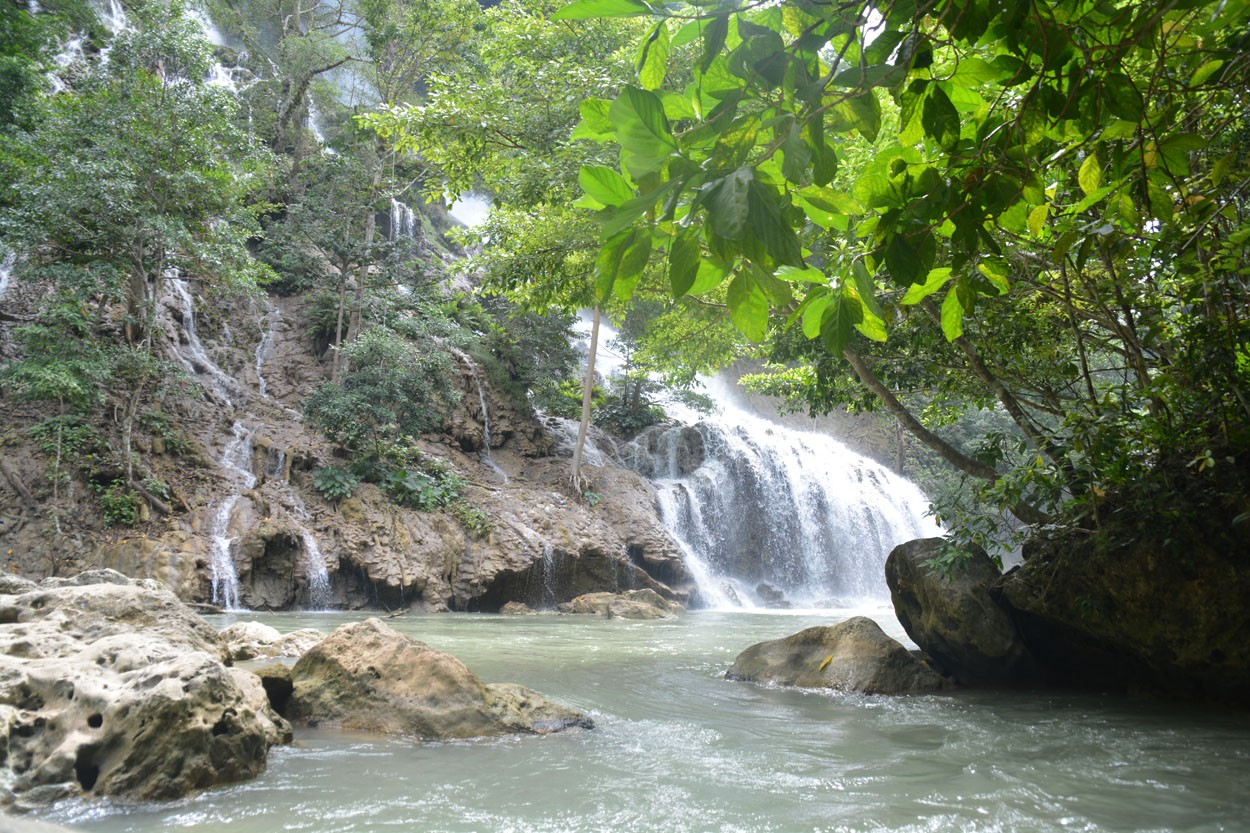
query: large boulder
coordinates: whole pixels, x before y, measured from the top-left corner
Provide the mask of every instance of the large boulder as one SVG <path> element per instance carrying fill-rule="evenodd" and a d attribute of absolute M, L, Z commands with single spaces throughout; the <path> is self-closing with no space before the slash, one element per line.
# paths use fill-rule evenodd
<path fill-rule="evenodd" d="M 574 614 L 589 614 L 611 619 L 632 619 L 643 620 L 673 618 L 685 609 L 678 603 L 668 600 L 651 590 L 646 588 L 618 593 L 603 592 L 584 594 L 559 607 L 559 612 Z"/>
<path fill-rule="evenodd" d="M 1145 520 L 1107 513 L 1111 521 L 1095 534 L 1079 529 L 1045 529 L 1026 544 L 1024 564 L 1005 575 L 995 590 L 1034 655 L 1044 664 L 1050 683 L 1079 687 L 1221 701 L 1244 708 L 1250 699 L 1250 523 L 1236 523 L 1250 508 L 1250 500 L 1215 495 L 1205 508 L 1179 513 L 1176 518 Z"/>
<path fill-rule="evenodd" d="M 0 595 L 0 750 L 0 803 L 33 805 L 72 795 L 112 796 L 128 800 L 169 800 L 203 788 L 253 777 L 263 772 L 269 747 L 290 740 L 290 727 L 270 707 L 258 677 L 224 665 L 225 652 L 214 630 L 153 581 L 133 582 L 117 573 L 103 571 L 68 582 L 59 580 L 15 595 Z"/>
<path fill-rule="evenodd" d="M 456 658 L 398 632 L 380 620 L 373 618 L 341 626 L 297 661 L 291 672 L 293 687 L 286 713 L 293 721 L 311 725 L 328 724 L 350 729 L 408 736 L 420 739 L 458 739 L 520 733 L 544 734 L 572 727 L 590 728 L 593 724 L 585 715 L 552 702 L 533 691 L 512 685 L 486 685 Z"/>
<path fill-rule="evenodd" d="M 925 663 L 915 657 L 902 645 L 884 633 L 875 621 L 865 617 L 854 617 L 834 626 L 816 626 L 781 639 L 759 643 L 748 648 L 739 655 L 726 675 L 727 679 L 806 688 L 822 688 L 869 694 L 906 694 L 933 691 L 946 687 L 943 678 Z"/>
<path fill-rule="evenodd" d="M 896 615 L 911 638 L 947 673 L 966 686 L 1033 685 L 1040 682 L 1040 670 L 1019 635 L 1011 618 L 991 596 L 991 587 L 1002 577 L 997 567 L 981 548 L 973 547 L 963 565 L 950 571 L 934 570 L 929 564 L 948 543 L 940 537 L 909 541 L 893 549 L 886 562 L 885 571 Z"/>

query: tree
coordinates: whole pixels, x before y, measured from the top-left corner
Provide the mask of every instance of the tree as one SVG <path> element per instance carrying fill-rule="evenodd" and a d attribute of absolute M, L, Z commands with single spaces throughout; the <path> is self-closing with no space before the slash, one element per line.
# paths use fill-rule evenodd
<path fill-rule="evenodd" d="M 10 202 L 0 216 L 0 228 L 7 244 L 20 254 L 15 275 L 48 281 L 81 304 L 92 303 L 103 309 L 120 299 L 125 313 L 102 319 L 95 333 L 109 357 L 111 392 L 123 400 L 122 453 L 127 481 L 135 481 L 130 440 L 140 401 L 163 383 L 164 369 L 156 354 L 154 334 L 158 306 L 167 276 L 177 271 L 223 287 L 248 288 L 267 278 L 269 271 L 252 260 L 245 243 L 258 228 L 246 195 L 266 174 L 266 159 L 234 125 L 234 99 L 203 82 L 209 70 L 209 52 L 194 23 L 184 19 L 181 6 L 153 3 L 136 10 L 139 28 L 118 33 L 110 46 L 107 62 L 98 59 L 71 89 L 43 97 L 43 117 L 17 136 L 12 149 L 17 160 Z M 46 357 L 32 354 L 25 359 L 31 370 Z"/>
<path fill-rule="evenodd" d="M 1002 5 L 971 0 L 883 4 L 819 2 L 652 6 L 639 0 L 574 0 L 555 18 L 636 17 L 649 20 L 638 49 L 637 80 L 611 99 L 584 102 L 578 133 L 619 149 L 619 165 L 582 167 L 581 184 L 601 226 L 598 295 L 628 300 L 660 261 L 676 298 L 711 283 L 724 285 L 728 316 L 753 341 L 792 325 L 817 341 L 915 433 L 955 465 L 988 483 L 1025 520 L 1042 520 L 1066 499 L 1105 492 L 1172 458 L 1199 457 L 1209 445 L 1244 450 L 1248 439 L 1246 295 L 1236 276 L 1244 266 L 1246 162 L 1247 3 L 1190 2 L 1166 5 L 1059 0 Z M 910 360 L 905 376 L 922 386 L 955 369 L 976 401 L 993 401 L 1012 418 L 1036 460 L 1004 479 L 1004 472 L 951 446 L 915 418 L 882 377 L 897 373 L 885 360 L 893 352 Z M 693 80 L 670 80 L 677 54 L 694 62 Z M 941 355 L 942 368 L 919 368 L 926 355 Z"/>

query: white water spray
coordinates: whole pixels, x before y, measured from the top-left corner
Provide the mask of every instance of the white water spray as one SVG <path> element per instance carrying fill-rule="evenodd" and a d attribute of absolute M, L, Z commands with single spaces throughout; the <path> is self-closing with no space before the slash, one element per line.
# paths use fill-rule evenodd
<path fill-rule="evenodd" d="M 241 609 L 238 579 L 233 557 L 234 538 L 230 535 L 229 528 L 235 507 L 244 490 L 253 488 L 256 483 L 256 477 L 252 470 L 253 448 L 253 432 L 245 427 L 241 422 L 235 421 L 232 426 L 232 440 L 227 443 L 219 460 L 220 466 L 225 470 L 235 486 L 235 491 L 222 501 L 215 513 L 211 532 L 212 546 L 210 565 L 213 603 L 230 610 Z"/>
<path fill-rule="evenodd" d="M 264 364 L 271 356 L 274 349 L 276 337 L 276 329 L 282 319 L 279 309 L 268 302 L 263 320 L 265 329 L 255 351 L 255 369 L 258 382 L 258 391 L 263 398 L 269 398 L 267 383 L 262 372 Z"/>

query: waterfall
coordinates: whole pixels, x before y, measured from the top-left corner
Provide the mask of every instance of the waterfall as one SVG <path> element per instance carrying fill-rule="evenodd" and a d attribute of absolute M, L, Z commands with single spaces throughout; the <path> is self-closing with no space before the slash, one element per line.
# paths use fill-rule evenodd
<path fill-rule="evenodd" d="M 262 372 L 264 363 L 270 358 L 274 349 L 276 337 L 276 328 L 280 321 L 280 311 L 267 301 L 265 314 L 263 318 L 265 329 L 255 351 L 255 367 L 258 383 L 258 390 L 262 398 L 269 398 L 266 381 Z"/>
<path fill-rule="evenodd" d="M 488 406 L 483 383 L 477 371 L 476 363 L 468 355 L 457 349 L 452 348 L 451 352 L 465 364 L 475 383 L 478 396 L 483 424 L 483 440 L 482 461 L 497 474 L 500 476 L 502 483 L 509 483 L 509 478 L 506 472 L 493 460 L 491 453 L 492 439 L 490 429 L 490 419 Z"/>
<path fill-rule="evenodd" d="M 12 273 L 16 260 L 15 256 L 12 252 L 8 252 L 0 261 L 0 301 L 6 296 L 10 286 Z"/>
<path fill-rule="evenodd" d="M 193 299 L 187 281 L 180 277 L 177 269 L 171 269 L 166 275 L 166 280 L 178 306 L 185 342 L 178 340 L 176 354 L 181 364 L 204 383 L 207 390 L 229 406 L 233 404 L 232 398 L 237 392 L 237 386 L 234 380 L 219 367 L 208 354 L 198 336 L 196 328 Z"/>
<path fill-rule="evenodd" d="M 233 439 L 227 443 L 219 460 L 219 464 L 227 473 L 235 487 L 233 493 L 224 499 L 215 512 L 211 531 L 212 547 L 210 565 L 213 603 L 232 610 L 240 609 L 238 576 L 236 571 L 232 552 L 234 540 L 229 533 L 229 525 L 236 505 L 244 490 L 253 488 L 256 484 L 256 477 L 252 470 L 253 447 L 252 440 L 253 432 L 236 420 L 232 426 Z"/>
<path fill-rule="evenodd" d="M 390 237 L 392 241 L 403 238 L 411 238 L 415 236 L 418 220 L 415 212 L 411 207 L 404 203 L 392 198 L 390 212 Z"/>
<path fill-rule="evenodd" d="M 294 514 L 293 523 L 300 538 L 303 550 L 303 567 L 309 590 L 309 609 L 318 610 L 327 609 L 332 601 L 330 577 L 322 555 L 318 539 L 303 523 L 311 520 L 310 514 L 298 493 L 285 484 L 284 490 L 290 502 Z"/>
<path fill-rule="evenodd" d="M 929 503 L 917 486 L 824 434 L 799 430 L 758 415 L 741 404 L 732 384 L 719 377 L 703 381 L 719 413 L 706 417 L 676 402 L 664 402 L 667 412 L 680 423 L 653 427 L 619 452 L 621 459 L 655 482 L 661 519 L 684 552 L 688 568 L 698 585 L 705 604 L 712 607 L 758 606 L 781 603 L 804 607 L 833 607 L 887 598 L 883 563 L 895 545 L 939 531 L 925 515 Z M 609 327 L 602 327 L 599 365 L 605 378 L 620 370 L 623 360 L 603 347 L 617 335 Z"/>

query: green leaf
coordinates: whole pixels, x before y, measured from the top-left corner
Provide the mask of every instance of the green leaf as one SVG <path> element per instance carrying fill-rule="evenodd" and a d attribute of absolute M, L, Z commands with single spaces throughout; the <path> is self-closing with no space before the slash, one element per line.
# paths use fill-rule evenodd
<path fill-rule="evenodd" d="M 900 305 L 914 305 L 942 288 L 950 279 L 952 272 L 951 267 L 940 267 L 931 270 L 928 274 L 926 281 L 922 284 L 912 284 L 904 295 L 899 301 Z"/>
<path fill-rule="evenodd" d="M 1039 237 L 1045 227 L 1050 207 L 1048 202 L 1043 204 L 1036 206 L 1029 212 L 1027 222 L 1029 230 L 1035 237 Z"/>
<path fill-rule="evenodd" d="M 774 189 L 753 178 L 749 183 L 747 196 L 749 219 L 744 240 L 749 255 L 759 264 L 763 259 L 760 254 L 766 254 L 774 265 L 803 266 L 802 248 L 795 231 L 783 217 L 784 197 Z"/>
<path fill-rule="evenodd" d="M 865 265 L 862 260 L 856 260 L 852 266 L 852 278 L 855 291 L 866 311 L 880 321 L 884 319 L 885 314 L 875 297 L 875 287 L 872 279 Z"/>
<path fill-rule="evenodd" d="M 554 20 L 577 20 L 605 18 L 648 16 L 654 12 L 643 0 L 572 0 L 574 1 L 559 9 L 550 18 Z"/>
<path fill-rule="evenodd" d="M 642 276 L 649 260 L 652 244 L 650 234 L 644 229 L 631 229 L 608 240 L 601 250 L 596 262 L 596 290 L 600 301 L 605 301 L 613 295 L 620 301 L 628 301 Z"/>
<path fill-rule="evenodd" d="M 700 73 L 707 73 L 725 45 L 728 33 L 729 23 L 728 15 L 720 15 L 711 19 L 703 33 L 703 57 L 699 67 Z"/>
<path fill-rule="evenodd" d="M 938 85 L 931 85 L 923 105 L 922 114 L 922 122 L 926 134 L 945 151 L 952 151 L 958 143 L 960 132 L 960 122 L 957 110 L 945 92 Z"/>
<path fill-rule="evenodd" d="M 709 223 L 714 233 L 727 240 L 738 240 L 743 237 L 749 213 L 749 188 L 754 176 L 753 170 L 748 166 L 743 166 L 727 176 L 712 182 L 704 186 L 702 203 L 707 209 Z"/>
<path fill-rule="evenodd" d="M 1096 153 L 1091 151 L 1084 160 L 1078 171 L 1078 184 L 1086 196 L 1091 195 L 1102 186 L 1103 178 L 1102 166 Z"/>
<path fill-rule="evenodd" d="M 574 139 L 582 138 L 600 142 L 606 141 L 615 136 L 615 129 L 609 116 L 609 109 L 612 102 L 602 99 L 587 99 L 580 103 L 580 111 L 581 119 L 571 135 Z"/>
<path fill-rule="evenodd" d="M 776 276 L 784 281 L 828 285 L 828 279 L 823 272 L 810 266 L 799 267 L 793 266 L 783 266 L 776 271 Z"/>
<path fill-rule="evenodd" d="M 697 229 L 682 229 L 671 245 L 669 253 L 669 280 L 674 298 L 679 298 L 687 294 L 695 283 L 701 261 L 701 245 Z"/>
<path fill-rule="evenodd" d="M 656 90 L 662 85 L 667 72 L 667 66 L 670 49 L 670 42 L 666 19 L 661 19 L 642 42 L 637 63 L 637 77 L 642 88 L 649 90 Z"/>
<path fill-rule="evenodd" d="M 1010 290 L 1009 273 L 1009 267 L 1005 258 L 999 257 L 984 257 L 977 265 L 978 271 L 989 280 L 994 287 L 998 289 L 1000 294 L 1004 294 Z"/>
<path fill-rule="evenodd" d="M 941 308 L 941 328 L 947 340 L 951 343 L 963 334 L 962 319 L 964 312 L 964 308 L 959 298 L 958 292 L 953 289 L 947 293 Z"/>
<path fill-rule="evenodd" d="M 857 299 L 843 294 L 838 294 L 826 308 L 821 322 L 820 333 L 823 342 L 828 350 L 835 355 L 840 355 L 850 342 L 854 328 L 863 318 L 862 309 Z"/>
<path fill-rule="evenodd" d="M 837 105 L 836 109 L 839 114 L 846 118 L 851 127 L 858 131 L 869 143 L 875 142 L 880 129 L 882 116 L 880 104 L 875 94 L 871 90 L 863 94 L 846 99 Z"/>
<path fill-rule="evenodd" d="M 658 172 L 677 149 L 661 100 L 654 93 L 627 85 L 609 107 L 609 116 L 616 129 L 617 138 L 621 146 L 623 167 L 636 179 L 650 173 Z"/>
<path fill-rule="evenodd" d="M 1210 78 L 1224 66 L 1224 60 L 1220 59 L 1215 59 L 1204 63 L 1195 71 L 1191 77 L 1189 84 L 1190 87 L 1199 87 L 1206 83 Z"/>
<path fill-rule="evenodd" d="M 1147 182 L 1147 193 L 1152 215 L 1163 223 L 1171 222 L 1174 215 L 1174 204 L 1171 195 L 1161 187 L 1153 182 Z"/>
<path fill-rule="evenodd" d="M 808 168 L 814 156 L 803 140 L 800 126 L 796 124 L 789 131 L 782 145 L 783 159 L 782 173 L 788 181 L 798 184 L 804 181 Z"/>
<path fill-rule="evenodd" d="M 1102 95 L 1104 103 L 1113 115 L 1131 122 L 1138 123 L 1144 118 L 1145 112 L 1144 102 L 1141 93 L 1129 77 L 1121 73 L 1110 73 L 1103 78 Z"/>
<path fill-rule="evenodd" d="M 905 234 L 897 233 L 890 239 L 885 252 L 885 263 L 892 279 L 897 285 L 904 286 L 920 282 L 932 266 L 936 253 L 936 244 L 928 228 Z"/>
<path fill-rule="evenodd" d="M 833 297 L 827 294 L 822 295 L 811 298 L 805 306 L 803 313 L 802 327 L 804 335 L 809 339 L 815 339 L 821 331 L 823 317 L 826 309 Z"/>
<path fill-rule="evenodd" d="M 634 197 L 633 187 L 616 171 L 605 166 L 583 165 L 579 171 L 578 180 L 584 192 L 605 206 L 619 206 Z"/>
<path fill-rule="evenodd" d="M 703 258 L 699 263 L 697 275 L 693 284 L 688 291 L 687 295 L 699 295 L 709 291 L 721 285 L 731 269 L 730 264 L 709 258 Z"/>
<path fill-rule="evenodd" d="M 745 272 L 740 272 L 729 285 L 727 296 L 731 319 L 743 334 L 754 343 L 762 342 L 767 331 L 769 307 L 765 294 Z"/>

